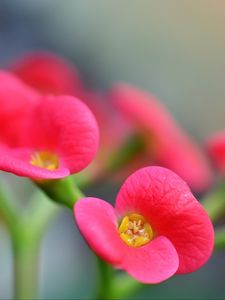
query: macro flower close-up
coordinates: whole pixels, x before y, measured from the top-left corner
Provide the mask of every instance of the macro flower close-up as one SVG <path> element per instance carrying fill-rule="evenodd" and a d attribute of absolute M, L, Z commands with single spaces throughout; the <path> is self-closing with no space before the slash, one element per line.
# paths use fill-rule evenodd
<path fill-rule="evenodd" d="M 211 257 L 214 241 L 213 226 L 207 214 L 192 194 L 186 183 L 174 173 L 167 169 L 159 167 L 147 167 L 137 171 L 126 180 L 116 198 L 115 209 L 107 202 L 97 198 L 86 198 L 79 200 L 74 209 L 75 216 L 79 229 L 92 249 L 105 260 L 117 267 L 126 270 L 131 276 L 144 283 L 158 283 L 167 279 L 176 273 L 183 274 L 195 271 L 201 267 Z"/>
<path fill-rule="evenodd" d="M 1 0 L 0 11 L 0 237 L 0 300 L 51 299 L 108 300 L 182 300 L 225 299 L 225 125 L 224 121 L 225 101 L 225 38 L 225 2 L 208 0 L 171 1 L 144 0 L 84 0 L 69 1 L 53 0 L 27 0 L 17 1 Z"/>

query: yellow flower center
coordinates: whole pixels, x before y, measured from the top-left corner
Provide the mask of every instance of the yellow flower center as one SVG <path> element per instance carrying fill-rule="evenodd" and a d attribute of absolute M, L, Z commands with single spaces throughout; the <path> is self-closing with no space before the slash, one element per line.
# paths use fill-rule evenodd
<path fill-rule="evenodd" d="M 134 247 L 138 247 L 142 246 L 146 244 L 152 240 L 154 234 L 152 228 L 148 222 L 147 222 L 143 216 L 135 213 L 131 213 L 133 214 L 126 215 L 122 220 L 119 227 L 119 233 L 122 240 L 129 246 Z"/>
<path fill-rule="evenodd" d="M 38 167 L 50 170 L 54 170 L 58 168 L 59 164 L 59 161 L 57 155 L 53 153 L 45 151 L 40 151 L 32 154 L 31 157 L 30 164 Z"/>

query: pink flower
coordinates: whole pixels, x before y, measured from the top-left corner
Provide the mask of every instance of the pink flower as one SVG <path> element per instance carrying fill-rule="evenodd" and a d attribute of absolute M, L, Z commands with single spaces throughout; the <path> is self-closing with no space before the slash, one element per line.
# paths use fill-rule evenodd
<path fill-rule="evenodd" d="M 216 167 L 221 171 L 221 173 L 225 174 L 225 131 L 221 132 L 219 132 L 210 137 L 207 142 L 207 146 L 209 153 L 212 158 L 213 162 L 214 162 Z"/>
<path fill-rule="evenodd" d="M 214 233 L 212 224 L 206 212 L 192 194 L 186 183 L 170 170 L 159 167 L 146 167 L 135 172 L 126 180 L 119 192 L 116 199 L 115 209 L 108 203 L 97 198 L 85 198 L 78 201 L 74 208 L 74 212 L 78 227 L 92 249 L 98 255 L 111 264 L 126 271 L 140 282 L 147 283 L 158 283 L 169 278 L 174 274 L 185 274 L 199 269 L 211 257 L 214 241 Z"/>
<path fill-rule="evenodd" d="M 0 75 L 0 104 L 1 108 L 0 115 L 0 170 L 11 172 L 17 175 L 33 178 L 61 178 L 74 173 L 78 172 L 87 166 L 95 156 L 98 146 L 99 135 L 97 125 L 93 115 L 86 105 L 76 98 L 71 96 L 39 96 L 28 87 L 10 74 L 1 72 Z"/>
<path fill-rule="evenodd" d="M 57 95 L 64 94 L 73 95 L 78 97 L 81 96 L 81 91 L 83 88 L 77 71 L 71 64 L 61 57 L 56 55 L 49 52 L 34 52 L 29 54 L 28 54 L 21 59 L 15 62 L 11 69 L 18 77 L 26 83 L 44 94 L 53 94 Z"/>
<path fill-rule="evenodd" d="M 89 175 L 92 174 L 91 177 L 96 178 L 100 177 L 109 162 L 109 158 L 111 154 L 117 151 L 124 141 L 128 132 L 128 126 L 121 116 L 119 117 L 107 101 L 103 97 L 101 93 L 87 89 L 85 85 L 81 81 L 77 71 L 70 63 L 61 57 L 49 52 L 32 52 L 24 56 L 24 58 L 17 60 L 13 65 L 11 69 L 20 79 L 43 94 L 52 94 L 56 95 L 63 94 L 69 94 L 82 99 L 92 111 L 98 123 L 100 131 L 100 141 L 98 154 L 93 162 L 85 172 Z"/>
<path fill-rule="evenodd" d="M 146 142 L 151 160 L 156 163 L 166 167 L 174 171 L 182 177 L 194 190 L 199 191 L 203 190 L 209 186 L 211 182 L 211 171 L 207 160 L 196 144 L 190 138 L 178 125 L 171 115 L 164 106 L 151 95 L 126 84 L 117 84 L 111 89 L 110 94 L 111 99 L 117 108 L 143 137 Z"/>

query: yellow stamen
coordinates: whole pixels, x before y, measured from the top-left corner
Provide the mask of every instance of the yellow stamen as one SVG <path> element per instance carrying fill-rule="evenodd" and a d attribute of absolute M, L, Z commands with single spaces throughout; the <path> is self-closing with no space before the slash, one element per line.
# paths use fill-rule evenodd
<path fill-rule="evenodd" d="M 126 215 L 122 220 L 119 227 L 119 233 L 122 240 L 129 246 L 134 247 L 138 247 L 142 246 L 146 244 L 152 240 L 154 234 L 152 228 L 148 222 L 147 222 L 143 216 L 135 213 L 131 213 L 133 214 Z"/>
<path fill-rule="evenodd" d="M 54 170 L 58 168 L 59 164 L 59 161 L 57 155 L 54 155 L 56 154 L 45 151 L 40 151 L 32 154 L 31 157 L 30 164 L 38 167 L 50 170 Z"/>

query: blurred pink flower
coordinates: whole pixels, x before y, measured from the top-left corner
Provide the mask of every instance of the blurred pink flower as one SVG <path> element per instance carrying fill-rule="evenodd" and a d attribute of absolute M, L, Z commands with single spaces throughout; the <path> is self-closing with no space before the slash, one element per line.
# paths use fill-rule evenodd
<path fill-rule="evenodd" d="M 19 78 L 29 85 L 36 89 L 40 92 L 44 94 L 51 94 L 58 95 L 62 94 L 71 95 L 75 96 L 80 97 L 82 93 L 83 87 L 77 71 L 74 66 L 63 58 L 55 54 L 48 52 L 33 52 L 26 54 L 23 58 L 16 60 L 11 67 L 11 71 L 15 73 Z"/>
<path fill-rule="evenodd" d="M 111 119 L 112 115 L 110 111 L 108 111 L 113 109 L 107 104 L 109 104 L 100 92 L 87 89 L 84 83 L 82 83 L 77 71 L 73 64 L 62 57 L 53 53 L 44 51 L 40 52 L 32 52 L 25 55 L 22 58 L 15 61 L 11 68 L 14 73 L 22 80 L 32 87 L 45 94 L 65 94 L 78 96 L 82 95 L 82 99 L 89 107 L 95 115 L 97 120 L 100 125 L 107 125 L 107 121 Z M 111 129 L 110 137 L 105 127 L 112 127 L 110 126 L 101 126 L 102 136 L 102 144 L 113 144 L 113 140 L 118 140 L 118 133 Z M 117 126 L 118 122 L 114 121 L 114 125 Z"/>
<path fill-rule="evenodd" d="M 221 173 L 225 174 L 225 131 L 220 132 L 216 133 L 208 139 L 207 144 L 208 151 L 215 165 L 221 172 Z"/>
<path fill-rule="evenodd" d="M 208 260 L 212 253 L 214 241 L 214 233 L 212 224 L 206 212 L 192 194 L 186 183 L 172 171 L 159 167 L 147 167 L 137 171 L 126 180 L 118 194 L 116 200 L 115 209 L 108 203 L 97 198 L 85 198 L 78 201 L 74 208 L 75 219 L 82 234 L 92 249 L 102 258 L 114 266 L 125 270 L 138 281 L 145 283 L 158 283 L 167 279 L 176 273 L 183 274 L 197 270 Z"/>
<path fill-rule="evenodd" d="M 32 52 L 27 54 L 22 58 L 15 61 L 11 68 L 14 73 L 23 81 L 43 94 L 49 95 L 50 94 L 56 95 L 65 94 L 76 96 L 86 103 L 93 113 L 99 126 L 100 132 L 100 140 L 99 151 L 95 161 L 89 168 L 89 172 L 96 174 L 100 173 L 107 163 L 110 153 L 114 152 L 122 143 L 126 135 L 125 122 L 114 113 L 112 112 L 112 108 L 100 92 L 87 89 L 85 85 L 81 80 L 75 67 L 63 58 L 51 52 Z"/>
<path fill-rule="evenodd" d="M 166 167 L 174 171 L 182 177 L 194 190 L 201 191 L 205 189 L 210 185 L 212 178 L 211 171 L 207 160 L 200 149 L 195 143 L 179 126 L 165 107 L 151 95 L 130 85 L 124 84 L 118 84 L 113 86 L 110 91 L 109 95 L 116 108 L 119 110 L 135 129 L 145 140 L 151 161 Z"/>

